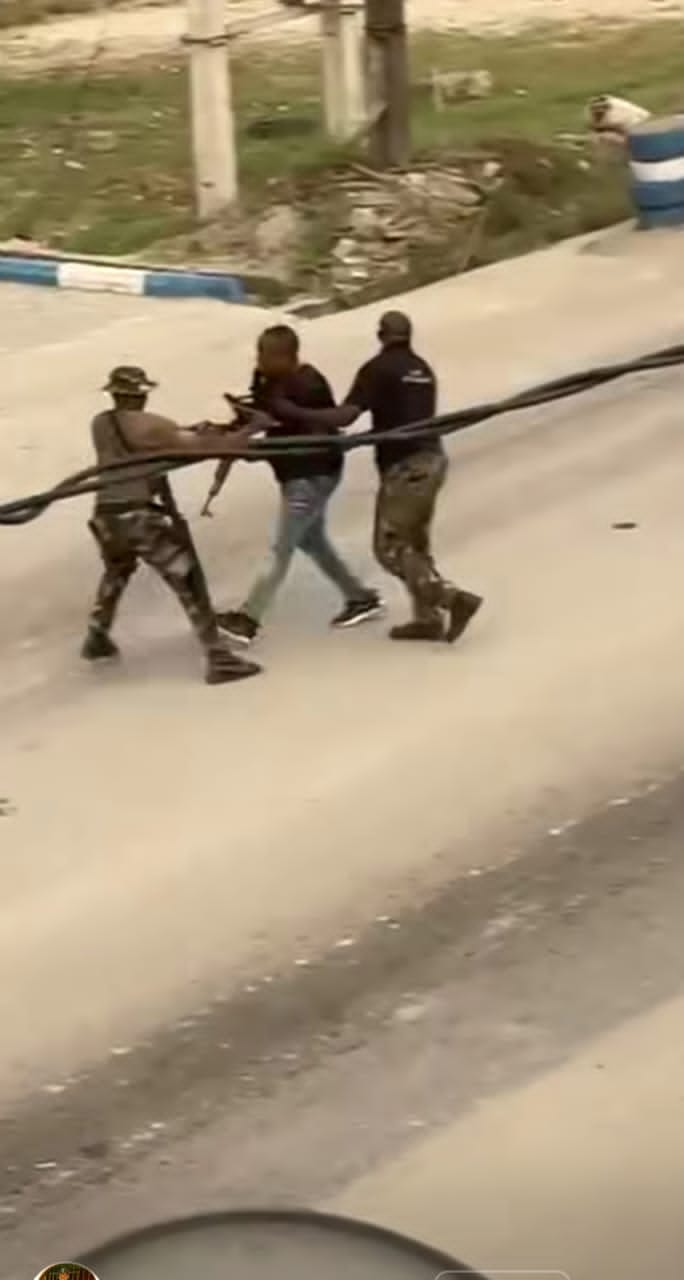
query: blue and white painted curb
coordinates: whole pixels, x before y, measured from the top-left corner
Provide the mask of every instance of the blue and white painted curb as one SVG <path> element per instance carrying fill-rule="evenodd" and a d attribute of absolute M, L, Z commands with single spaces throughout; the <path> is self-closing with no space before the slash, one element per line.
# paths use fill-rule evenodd
<path fill-rule="evenodd" d="M 94 292 L 104 292 L 160 298 L 209 298 L 234 303 L 245 303 L 246 291 L 243 281 L 238 277 L 224 273 L 170 269 L 139 268 L 79 260 L 69 260 L 38 255 L 22 256 L 15 253 L 0 253 L 0 281 Z"/>
<path fill-rule="evenodd" d="M 628 139 L 632 192 L 640 227 L 646 229 L 670 226 L 684 225 L 684 116 L 679 115 L 666 118 L 652 118 L 631 130 Z"/>

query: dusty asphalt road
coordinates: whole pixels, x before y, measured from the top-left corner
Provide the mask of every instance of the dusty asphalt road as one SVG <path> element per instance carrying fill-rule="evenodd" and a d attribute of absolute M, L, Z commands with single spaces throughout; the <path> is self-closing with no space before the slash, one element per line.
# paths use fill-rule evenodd
<path fill-rule="evenodd" d="M 391 1166 L 403 1145 L 471 1110 L 473 1102 L 575 1059 L 587 1043 L 681 993 L 681 639 L 684 603 L 676 585 L 684 538 L 681 516 L 681 374 L 669 373 L 618 385 L 573 403 L 485 427 L 453 444 L 454 474 L 438 527 L 442 558 L 450 573 L 485 591 L 489 608 L 458 652 L 396 653 L 374 627 L 343 638 L 325 633 L 333 601 L 304 565 L 282 600 L 263 648 L 269 675 L 241 689 L 204 689 L 189 639 L 169 600 L 141 574 L 121 624 L 126 663 L 104 678 L 79 670 L 75 656 L 96 566 L 76 503 L 54 511 L 23 531 L 2 530 L 4 607 L 0 622 L 3 899 L 0 908 L 3 1038 L 0 1220 L 10 1280 L 64 1249 L 92 1243 L 121 1226 L 199 1204 L 267 1200 L 339 1203 L 391 1220 L 414 1173 Z M 424 291 L 409 300 L 421 345 L 442 371 L 445 403 L 456 404 L 679 338 L 684 275 L 677 238 L 630 242 L 617 235 L 592 252 L 572 245 Z M 135 357 L 163 381 L 159 404 L 188 417 L 219 410 L 209 392 L 243 383 L 259 313 L 3 291 L 14 324 L 2 338 L 1 494 L 10 498 L 83 463 L 85 425 L 108 365 Z M 237 598 L 263 542 L 273 497 L 269 477 L 250 467 L 234 478 L 215 519 L 197 530 L 218 597 Z M 375 311 L 311 323 L 306 344 L 342 387 L 372 336 Z M 352 557 L 368 567 L 371 462 L 355 458 L 336 508 L 336 531 Z M 518 1237 L 499 1222 L 494 1265 L 550 1265 L 549 1249 L 575 1249 L 576 1276 L 596 1274 L 574 1231 L 549 1230 L 543 1262 L 535 1253 L 531 1219 L 517 1212 Z M 480 1204 L 446 1220 L 460 1238 L 436 1241 L 487 1267 L 482 1208 L 502 1193 L 480 1180 Z M 657 1085 L 681 1131 L 681 1073 L 673 1068 Z M 617 1127 L 638 1169 L 649 1125 L 631 1134 L 627 1102 Z M 678 1053 L 669 1021 L 636 1037 L 652 1071 L 657 1033 Z M 195 513 L 206 476 L 192 475 L 179 488 Z M 615 1095 L 635 1089 L 614 1053 Z M 549 1186 L 540 1164 L 528 1187 Z M 378 1183 L 352 1185 L 376 1167 Z"/>

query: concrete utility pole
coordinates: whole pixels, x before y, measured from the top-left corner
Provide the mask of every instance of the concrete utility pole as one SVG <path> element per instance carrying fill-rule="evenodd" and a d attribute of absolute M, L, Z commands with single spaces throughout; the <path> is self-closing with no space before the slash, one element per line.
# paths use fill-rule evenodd
<path fill-rule="evenodd" d="M 369 140 L 372 161 L 380 168 L 405 167 L 410 161 L 410 86 L 405 8 L 405 0 L 365 0 L 365 21 L 367 48 L 369 95 L 369 110 L 371 125 Z"/>
<path fill-rule="evenodd" d="M 214 218 L 236 201 L 238 193 L 235 130 L 232 103 L 224 0 L 188 0 L 188 30 L 185 39 L 189 52 L 192 140 L 197 214 L 201 220 Z"/>
<path fill-rule="evenodd" d="M 366 125 L 366 91 L 364 69 L 364 42 L 362 6 L 357 0 L 321 0 L 321 17 L 323 97 L 326 133 L 335 141 L 346 142 L 358 135 Z"/>
<path fill-rule="evenodd" d="M 284 8 L 303 15 L 319 12 L 322 50 L 322 94 L 325 130 L 328 136 L 339 143 L 349 141 L 363 131 L 367 122 L 366 78 L 365 73 L 365 45 L 363 25 L 363 0 L 278 0 Z"/>

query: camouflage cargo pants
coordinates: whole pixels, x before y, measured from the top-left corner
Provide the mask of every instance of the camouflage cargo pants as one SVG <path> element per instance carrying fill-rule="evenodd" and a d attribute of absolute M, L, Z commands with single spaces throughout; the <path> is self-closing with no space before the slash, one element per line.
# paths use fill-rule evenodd
<path fill-rule="evenodd" d="M 444 484 L 448 469 L 448 460 L 442 452 L 425 452 L 414 455 L 388 469 L 382 476 L 376 507 L 374 537 L 374 553 L 381 566 L 404 583 L 411 598 L 416 621 L 429 622 L 440 618 L 440 610 L 448 608 L 453 599 L 455 587 L 442 578 L 435 565 L 431 551 L 431 527 L 438 495 Z"/>
<path fill-rule="evenodd" d="M 122 594 L 141 561 L 155 570 L 177 598 L 204 649 L 209 652 L 220 646 L 219 635 L 206 581 L 189 533 L 182 522 L 176 522 L 162 510 L 148 509 L 111 513 L 97 512 L 89 526 L 99 546 L 104 565 L 104 570 L 90 617 L 90 626 L 106 632 L 111 629 Z"/>

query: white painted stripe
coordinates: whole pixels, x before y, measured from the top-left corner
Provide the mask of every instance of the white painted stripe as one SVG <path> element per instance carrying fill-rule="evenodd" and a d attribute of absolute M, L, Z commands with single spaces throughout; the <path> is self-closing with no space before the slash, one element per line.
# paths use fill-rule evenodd
<path fill-rule="evenodd" d="M 684 156 L 673 159 L 655 162 L 643 162 L 631 161 L 630 166 L 632 174 L 636 180 L 644 182 L 660 182 L 664 183 L 684 180 Z"/>
<path fill-rule="evenodd" d="M 144 291 L 145 272 L 139 269 L 123 268 L 112 266 L 98 265 L 82 262 L 66 262 L 58 264 L 57 285 L 62 288 L 92 291 L 101 291 L 142 296 Z"/>

